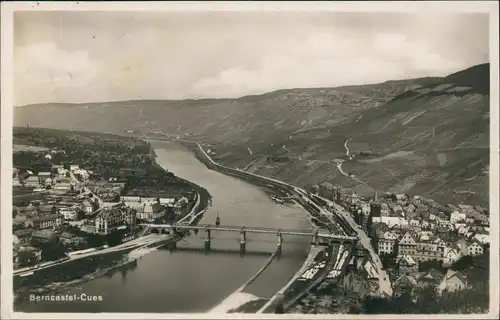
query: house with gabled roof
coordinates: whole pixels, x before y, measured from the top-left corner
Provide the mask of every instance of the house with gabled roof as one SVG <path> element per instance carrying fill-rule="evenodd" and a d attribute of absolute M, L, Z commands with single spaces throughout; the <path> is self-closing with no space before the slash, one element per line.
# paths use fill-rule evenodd
<path fill-rule="evenodd" d="M 471 256 L 475 256 L 480 255 L 484 253 L 484 248 L 482 244 L 476 239 L 474 238 L 468 246 L 467 244 L 467 254 Z"/>
<path fill-rule="evenodd" d="M 27 229 L 22 229 L 18 230 L 13 233 L 13 236 L 17 238 L 19 244 L 26 244 L 30 243 L 32 234 L 34 230 L 35 229 L 29 228 L 25 228 Z"/>
<path fill-rule="evenodd" d="M 462 236 L 458 238 L 454 243 L 459 249 L 461 253 L 463 256 L 468 255 L 468 248 L 467 250 L 468 245 L 467 240 Z"/>
<path fill-rule="evenodd" d="M 416 275 L 418 272 L 418 264 L 410 255 L 406 254 L 398 257 L 396 261 L 397 269 L 397 274 L 400 275 Z"/>
<path fill-rule="evenodd" d="M 421 226 L 421 222 L 420 220 L 415 218 L 411 218 L 409 222 L 409 225 L 412 227 L 419 227 Z"/>
<path fill-rule="evenodd" d="M 445 249 L 443 260 L 443 264 L 446 265 L 450 265 L 459 260 L 462 256 L 462 255 L 461 251 L 457 245 L 453 244 L 449 245 Z"/>
<path fill-rule="evenodd" d="M 94 211 L 94 207 L 90 200 L 88 199 L 87 199 L 83 201 L 81 205 L 82 208 L 86 214 L 90 214 Z"/>
<path fill-rule="evenodd" d="M 47 229 L 42 229 L 44 230 L 38 230 L 33 232 L 32 235 L 32 239 L 36 241 L 38 243 L 45 243 L 50 241 L 56 238 L 56 234 L 52 231 Z"/>
<path fill-rule="evenodd" d="M 394 297 L 398 297 L 406 293 L 413 297 L 415 296 L 416 292 L 416 291 L 419 286 L 417 281 L 413 276 L 404 274 L 398 278 L 392 283 L 393 291 L 393 295 Z"/>
<path fill-rule="evenodd" d="M 360 268 L 366 272 L 368 281 L 369 280 L 377 280 L 379 279 L 379 275 L 376 267 L 369 257 L 367 256 L 362 263 L 361 262 Z"/>
<path fill-rule="evenodd" d="M 403 255 L 407 254 L 411 256 L 416 254 L 417 244 L 415 236 L 409 231 L 402 236 L 398 243 L 398 255 Z"/>
<path fill-rule="evenodd" d="M 489 234 L 480 233 L 476 233 L 474 236 L 474 239 L 481 243 L 482 245 L 486 245 L 490 243 L 490 238 Z"/>
<path fill-rule="evenodd" d="M 424 286 L 432 286 L 434 287 L 440 284 L 443 278 L 443 274 L 439 271 L 433 268 L 432 268 L 428 270 L 428 271 L 420 273 L 417 281 L 418 281 L 419 285 Z"/>
<path fill-rule="evenodd" d="M 455 224 L 461 222 L 465 222 L 466 220 L 466 214 L 460 212 L 456 210 L 452 212 L 450 216 L 450 220 L 451 224 Z"/>
<path fill-rule="evenodd" d="M 454 270 L 450 268 L 445 275 L 442 280 L 438 287 L 438 292 L 442 293 L 445 292 L 454 292 L 466 289 L 468 287 L 467 282 L 467 278 L 462 272 Z"/>

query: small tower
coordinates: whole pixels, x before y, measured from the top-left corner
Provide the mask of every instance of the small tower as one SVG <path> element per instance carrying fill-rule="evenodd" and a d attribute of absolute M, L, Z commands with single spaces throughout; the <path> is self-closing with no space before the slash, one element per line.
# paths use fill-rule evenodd
<path fill-rule="evenodd" d="M 370 204 L 370 216 L 373 217 L 381 217 L 381 204 L 379 200 L 378 192 L 376 191 L 375 190 L 374 196 Z"/>

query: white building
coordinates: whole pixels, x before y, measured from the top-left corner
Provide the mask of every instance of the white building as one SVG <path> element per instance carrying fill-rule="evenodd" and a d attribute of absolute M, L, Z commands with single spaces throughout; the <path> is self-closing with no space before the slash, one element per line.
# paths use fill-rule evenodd
<path fill-rule="evenodd" d="M 64 192 L 72 190 L 71 189 L 71 184 L 69 183 L 64 183 L 60 182 L 62 183 L 57 183 L 53 185 L 52 190 L 59 191 L 64 191 Z"/>
<path fill-rule="evenodd" d="M 490 242 L 490 238 L 489 234 L 475 234 L 474 239 L 481 243 L 483 245 L 489 244 Z"/>
<path fill-rule="evenodd" d="M 449 265 L 450 265 L 459 260 L 462 256 L 460 249 L 455 246 L 449 246 L 451 247 L 446 247 L 444 252 L 443 263 Z"/>
<path fill-rule="evenodd" d="M 396 244 L 397 236 L 396 234 L 390 231 L 383 232 L 383 236 L 378 239 L 378 254 L 390 254 L 394 253 Z"/>
<path fill-rule="evenodd" d="M 476 239 L 472 239 L 474 240 L 467 246 L 467 252 L 469 256 L 475 256 L 483 254 L 484 250 L 483 246 Z"/>
<path fill-rule="evenodd" d="M 407 228 L 408 224 L 407 220 L 402 217 L 382 216 L 380 217 L 373 217 L 373 223 L 377 222 L 386 224 L 389 228 L 392 228 L 396 226 L 403 228 Z"/>
<path fill-rule="evenodd" d="M 77 219 L 77 213 L 75 209 L 71 207 L 63 207 L 65 208 L 60 208 L 59 211 L 60 214 L 63 215 L 65 220 L 69 220 L 73 221 Z"/>
<path fill-rule="evenodd" d="M 450 216 L 450 220 L 451 224 L 455 224 L 459 222 L 465 222 L 466 220 L 466 215 L 465 213 L 461 213 L 457 211 L 453 211 Z"/>
<path fill-rule="evenodd" d="M 124 202 L 130 203 L 135 202 L 141 202 L 141 197 L 137 196 L 121 196 L 121 201 Z"/>

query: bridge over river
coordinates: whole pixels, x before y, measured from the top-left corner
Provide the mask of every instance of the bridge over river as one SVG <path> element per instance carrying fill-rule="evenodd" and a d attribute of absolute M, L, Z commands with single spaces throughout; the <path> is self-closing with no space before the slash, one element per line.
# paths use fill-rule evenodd
<path fill-rule="evenodd" d="M 357 237 L 341 235 L 337 235 L 330 233 L 322 232 L 317 228 L 313 228 L 309 230 L 272 228 L 266 227 L 240 226 L 228 225 L 214 225 L 210 224 L 196 225 L 192 226 L 183 224 L 152 224 L 142 223 L 141 226 L 147 226 L 151 228 L 156 228 L 162 230 L 167 230 L 172 233 L 179 232 L 179 233 L 192 231 L 196 233 L 200 231 L 206 231 L 206 236 L 204 246 L 205 252 L 210 252 L 211 250 L 212 231 L 228 232 L 236 232 L 240 233 L 240 252 L 245 253 L 246 249 L 247 233 L 266 234 L 273 234 L 277 235 L 277 249 L 278 255 L 281 255 L 283 240 L 283 236 L 289 235 L 292 236 L 298 236 L 311 237 L 312 239 L 311 243 L 317 246 L 321 243 L 322 244 L 329 243 L 327 244 L 337 243 L 341 244 L 348 243 L 353 243 L 357 241 Z"/>

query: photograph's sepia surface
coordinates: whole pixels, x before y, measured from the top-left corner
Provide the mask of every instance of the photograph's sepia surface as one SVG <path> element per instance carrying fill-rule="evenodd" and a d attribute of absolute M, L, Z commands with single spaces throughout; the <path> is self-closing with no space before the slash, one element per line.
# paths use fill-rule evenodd
<path fill-rule="evenodd" d="M 441 4 L 434 12 L 432 4 L 406 3 L 406 12 L 391 12 L 389 4 L 366 3 L 362 13 L 359 6 L 336 11 L 334 2 L 325 10 L 267 10 L 248 4 L 193 5 L 173 11 L 166 6 L 145 11 L 129 10 L 138 3 L 107 4 L 114 12 L 88 4 L 42 4 L 23 4 L 1 6 L 11 12 L 2 16 L 2 40 L 13 38 L 9 48 L 2 41 L 2 60 L 12 54 L 12 62 L 2 62 L 2 296 L 2 313 L 80 313 L 205 313 L 230 317 L 232 312 L 270 316 L 274 314 L 384 315 L 447 314 L 498 314 L 498 305 L 490 304 L 492 296 L 498 298 L 498 268 L 498 49 L 490 47 L 490 39 L 499 36 L 492 17 L 498 22 L 498 3 L 479 3 L 459 12 L 460 3 Z"/>

